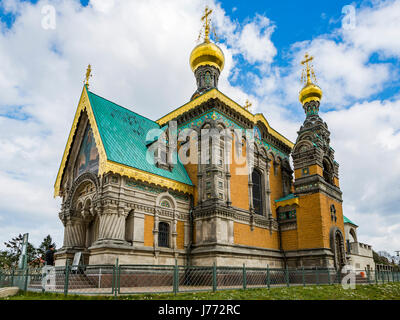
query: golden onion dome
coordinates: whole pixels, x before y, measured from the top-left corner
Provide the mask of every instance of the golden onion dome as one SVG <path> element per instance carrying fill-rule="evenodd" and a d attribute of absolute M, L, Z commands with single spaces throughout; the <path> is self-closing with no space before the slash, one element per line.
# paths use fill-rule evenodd
<path fill-rule="evenodd" d="M 321 100 L 322 96 L 322 91 L 320 87 L 311 82 L 308 82 L 302 89 L 299 94 L 299 99 L 302 104 L 303 105 L 308 102 L 313 100 L 318 102 Z"/>
<path fill-rule="evenodd" d="M 218 68 L 221 73 L 222 69 L 223 71 L 225 59 L 222 50 L 218 46 L 211 42 L 205 41 L 194 48 L 191 53 L 190 58 L 190 65 L 193 72 L 200 66 L 205 65 L 210 65 Z"/>

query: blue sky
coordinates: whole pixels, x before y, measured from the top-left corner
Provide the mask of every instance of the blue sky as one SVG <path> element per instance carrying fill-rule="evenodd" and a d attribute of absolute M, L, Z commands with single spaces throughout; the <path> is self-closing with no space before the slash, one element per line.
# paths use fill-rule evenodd
<path fill-rule="evenodd" d="M 358 224 L 360 241 L 371 244 L 377 250 L 396 250 L 400 243 L 400 106 L 399 83 L 400 31 L 400 1 L 306 1 L 221 1 L 207 0 L 179 1 L 63 0 L 36 1 L 2 0 L 0 4 L 0 97 L 0 243 L 19 233 L 29 231 L 34 242 L 38 243 L 50 231 L 59 246 L 62 242 L 62 225 L 58 218 L 60 199 L 52 199 L 53 186 L 79 97 L 87 64 L 93 65 L 92 91 L 154 120 L 188 101 L 195 89 L 195 82 L 187 61 L 195 44 L 201 24 L 200 18 L 206 4 L 214 9 L 213 19 L 226 59 L 226 65 L 220 79 L 219 89 L 242 105 L 248 98 L 253 104 L 252 112 L 264 112 L 271 126 L 293 141 L 305 116 L 298 99 L 301 70 L 300 62 L 306 51 L 313 55 L 316 75 L 324 94 L 321 106 L 321 115 L 331 130 L 331 143 L 340 166 L 341 188 L 343 192 L 345 215 Z M 57 14 L 55 29 L 45 29 L 42 24 L 44 16 L 42 9 L 47 5 L 53 6 Z M 349 5 L 355 8 L 355 26 L 350 29 L 343 28 L 343 7 Z"/>

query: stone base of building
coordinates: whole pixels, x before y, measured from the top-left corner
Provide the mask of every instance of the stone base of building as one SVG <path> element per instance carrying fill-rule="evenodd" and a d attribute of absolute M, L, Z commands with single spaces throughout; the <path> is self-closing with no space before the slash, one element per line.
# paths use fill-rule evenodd
<path fill-rule="evenodd" d="M 70 248 L 62 248 L 55 253 L 55 266 L 64 266 L 68 263 L 70 266 L 72 263 L 76 252 L 82 252 L 82 260 L 83 264 L 89 264 L 89 259 L 90 253 L 87 249 L 83 248 L 74 247 Z"/>
<path fill-rule="evenodd" d="M 127 244 L 119 244 L 112 242 L 102 241 L 104 242 L 95 244 L 85 251 L 78 248 L 64 248 L 56 253 L 56 266 L 60 266 L 65 265 L 68 259 L 71 263 L 76 252 L 83 251 L 84 264 L 95 265 L 115 265 L 118 260 L 118 265 L 174 265 L 176 260 L 178 265 L 211 266 L 215 263 L 218 266 L 224 266 L 241 267 L 245 264 L 248 267 L 265 268 L 284 268 L 286 260 L 288 268 L 335 268 L 334 261 L 334 257 L 330 249 L 325 248 L 282 252 L 278 250 L 259 248 L 241 245 L 236 245 L 213 243 L 198 245 L 194 245 L 189 255 L 187 250 L 166 248 L 156 248 L 141 246 L 134 246 Z"/>
<path fill-rule="evenodd" d="M 257 248 L 240 245 L 228 245 L 213 243 L 208 244 L 204 244 L 200 246 L 195 246 L 191 252 L 190 261 L 192 265 L 210 266 L 214 263 L 218 266 L 231 266 L 242 267 L 244 263 L 248 267 L 268 268 L 280 268 L 284 267 L 284 262 L 282 253 L 278 250 Z"/>
<path fill-rule="evenodd" d="M 292 251 L 286 251 L 285 255 L 287 262 L 289 268 L 316 268 L 314 267 L 322 268 L 326 268 L 335 269 L 334 256 L 331 250 L 326 248 L 321 248 L 319 249 L 312 249 Z"/>

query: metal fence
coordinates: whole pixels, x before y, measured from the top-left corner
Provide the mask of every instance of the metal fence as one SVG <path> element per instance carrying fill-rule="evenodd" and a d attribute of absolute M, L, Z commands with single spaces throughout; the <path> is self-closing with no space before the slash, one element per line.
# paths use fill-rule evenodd
<path fill-rule="evenodd" d="M 0 287 L 16 286 L 25 291 L 50 292 L 69 294 L 117 295 L 153 293 L 170 293 L 240 289 L 265 288 L 284 286 L 333 285 L 352 280 L 357 284 L 376 284 L 390 282 L 400 282 L 400 272 L 388 271 L 355 270 L 344 273 L 330 269 L 299 269 L 266 268 L 243 267 L 212 266 L 144 265 L 120 265 L 113 265 L 88 265 L 53 267 L 45 267 L 36 269 L 14 270 L 0 270 Z"/>

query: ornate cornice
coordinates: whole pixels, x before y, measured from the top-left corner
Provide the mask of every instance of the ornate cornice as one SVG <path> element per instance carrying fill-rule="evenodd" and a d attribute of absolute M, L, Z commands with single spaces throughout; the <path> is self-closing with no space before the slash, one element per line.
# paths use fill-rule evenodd
<path fill-rule="evenodd" d="M 217 99 L 233 109 L 245 118 L 249 120 L 255 125 L 260 120 L 267 128 L 269 133 L 277 139 L 283 143 L 291 149 L 293 148 L 294 144 L 286 138 L 280 134 L 271 127 L 268 122 L 262 114 L 258 114 L 254 115 L 250 112 L 226 96 L 216 89 L 212 89 L 184 105 L 173 111 L 156 121 L 161 127 L 166 124 L 170 121 L 175 119 L 186 112 L 194 108 L 211 99 Z"/>
<path fill-rule="evenodd" d="M 103 173 L 110 172 L 116 173 L 136 180 L 153 184 L 163 187 L 169 188 L 174 190 L 186 193 L 193 194 L 194 190 L 194 187 L 174 180 L 163 177 L 150 173 L 131 167 L 108 160 L 107 160 L 105 165 L 100 172 L 99 168 L 99 174 Z"/>

